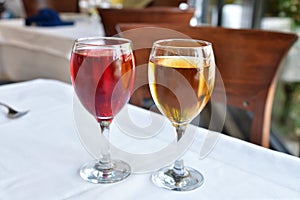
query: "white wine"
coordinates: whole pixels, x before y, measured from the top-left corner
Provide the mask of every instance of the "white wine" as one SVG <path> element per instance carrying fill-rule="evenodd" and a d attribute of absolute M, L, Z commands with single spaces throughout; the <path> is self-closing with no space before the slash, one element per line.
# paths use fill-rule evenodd
<path fill-rule="evenodd" d="M 204 59 L 192 57 L 166 56 L 155 57 L 149 60 L 149 83 L 152 96 L 158 108 L 171 122 L 179 125 L 188 123 L 202 111 L 210 98 L 214 85 L 214 68 L 210 67 L 209 60 L 208 62 Z"/>

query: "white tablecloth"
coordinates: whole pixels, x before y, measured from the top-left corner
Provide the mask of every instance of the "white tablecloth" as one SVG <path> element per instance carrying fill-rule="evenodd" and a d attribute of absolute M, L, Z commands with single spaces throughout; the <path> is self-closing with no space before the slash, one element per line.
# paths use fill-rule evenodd
<path fill-rule="evenodd" d="M 60 17 L 64 20 L 72 20 L 76 23 L 72 26 L 42 27 L 26 27 L 24 24 L 24 19 L 16 19 L 0 20 L 0 73 L 5 74 L 12 80 L 28 80 L 36 78 L 50 78 L 70 82 L 69 73 L 69 60 L 70 54 L 74 40 L 81 37 L 104 36 L 103 28 L 99 20 L 90 18 L 84 15 L 72 14 L 64 14 Z"/>
<path fill-rule="evenodd" d="M 110 199 L 254 199 L 300 199 L 300 162 L 299 158 L 276 152 L 236 139 L 220 134 L 218 141 L 209 155 L 203 159 L 199 159 L 199 150 L 206 134 L 206 129 L 196 128 L 197 135 L 192 146 L 183 156 L 186 163 L 202 172 L 205 177 L 205 182 L 202 187 L 190 192 L 177 192 L 164 190 L 153 185 L 150 181 L 150 173 L 134 174 L 125 180 L 119 183 L 103 185 L 88 183 L 81 179 L 78 172 L 81 165 L 92 159 L 82 145 L 76 132 L 73 113 L 73 92 L 70 85 L 57 81 L 40 79 L 27 82 L 8 85 L 0 87 L 0 101 L 7 103 L 21 110 L 30 109 L 30 113 L 22 118 L 11 120 L 5 119 L 4 114 L 0 109 L 0 199 Z M 134 116 L 145 116 L 149 112 L 132 106 L 128 106 Z M 118 138 L 114 138 L 115 133 L 120 131 L 116 126 L 112 126 L 111 135 L 113 141 L 117 142 Z M 144 145 L 136 147 L 138 151 L 143 151 Z M 129 118 L 121 118 L 125 124 Z"/>

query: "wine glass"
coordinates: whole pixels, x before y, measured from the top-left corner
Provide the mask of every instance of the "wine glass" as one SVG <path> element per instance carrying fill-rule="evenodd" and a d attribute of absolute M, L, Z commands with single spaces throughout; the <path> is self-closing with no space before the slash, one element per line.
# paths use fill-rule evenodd
<path fill-rule="evenodd" d="M 201 111 L 209 100 L 214 86 L 215 76 L 215 66 L 213 50 L 211 43 L 205 41 L 189 39 L 166 39 L 157 41 L 153 45 L 152 50 L 150 55 L 148 68 L 149 84 L 152 96 L 156 105 L 161 113 L 170 120 L 176 130 L 178 142 L 183 135 L 188 125 Z M 181 191 L 188 191 L 200 187 L 204 181 L 203 175 L 199 172 L 189 167 L 185 167 L 182 159 L 177 159 L 173 166 L 164 168 L 153 174 L 151 178 L 153 183 L 161 187 L 172 190 Z"/>
<path fill-rule="evenodd" d="M 135 75 L 135 70 L 134 57 L 132 51 L 132 42 L 126 39 L 110 37 L 95 37 L 93 38 L 83 38 L 77 39 L 74 43 L 71 55 L 70 66 L 72 84 L 79 99 L 82 104 L 89 113 L 93 115 L 100 125 L 101 131 L 100 137 L 101 143 L 101 154 L 99 160 L 94 160 L 81 167 L 80 172 L 81 177 L 86 180 L 93 183 L 113 183 L 124 179 L 130 175 L 131 169 L 129 165 L 123 161 L 119 160 L 111 160 L 108 137 L 109 131 L 109 127 L 115 115 L 120 111 L 130 98 L 133 87 Z"/>

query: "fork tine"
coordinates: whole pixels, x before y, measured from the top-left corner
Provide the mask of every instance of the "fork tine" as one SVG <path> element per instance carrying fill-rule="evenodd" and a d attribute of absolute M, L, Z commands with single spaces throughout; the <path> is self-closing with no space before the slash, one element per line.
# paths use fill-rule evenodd
<path fill-rule="evenodd" d="M 24 111 L 18 111 L 7 105 L 8 104 L 2 103 L 0 101 L 0 105 L 6 107 L 8 110 L 7 117 L 11 119 L 14 119 L 22 116 L 28 113 L 29 111 L 30 110 Z"/>
<path fill-rule="evenodd" d="M 30 111 L 26 110 L 28 111 L 19 111 L 14 113 L 10 112 L 7 114 L 7 117 L 11 119 L 19 118 L 20 117 L 25 115 Z"/>

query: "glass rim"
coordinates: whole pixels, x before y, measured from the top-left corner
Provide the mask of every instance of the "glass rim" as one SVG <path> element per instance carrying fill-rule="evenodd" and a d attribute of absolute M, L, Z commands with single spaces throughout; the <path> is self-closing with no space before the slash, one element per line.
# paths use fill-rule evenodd
<path fill-rule="evenodd" d="M 130 39 L 117 37 L 112 37 L 100 36 L 96 36 L 94 37 L 87 37 L 79 38 L 75 39 L 74 44 L 78 44 L 83 45 L 93 46 L 97 47 L 97 46 L 101 47 L 102 46 L 108 47 L 112 47 L 128 45 L 132 45 L 132 41 Z M 91 43 L 91 41 L 98 41 L 96 40 L 101 40 L 106 41 L 104 40 L 111 41 L 120 41 L 123 43 L 107 44 L 101 44 Z"/>
<path fill-rule="evenodd" d="M 154 42 L 153 45 L 154 46 L 165 48 L 187 49 L 191 49 L 204 48 L 211 47 L 212 45 L 212 43 L 204 40 L 194 39 L 183 39 L 177 38 L 171 39 L 171 38 L 169 39 L 161 39 Z M 169 42 L 171 41 L 176 41 L 189 42 L 193 42 L 199 44 L 206 44 L 203 46 L 187 46 L 189 45 L 183 46 L 175 46 L 166 44 L 162 45 L 161 43 L 165 42 Z"/>

